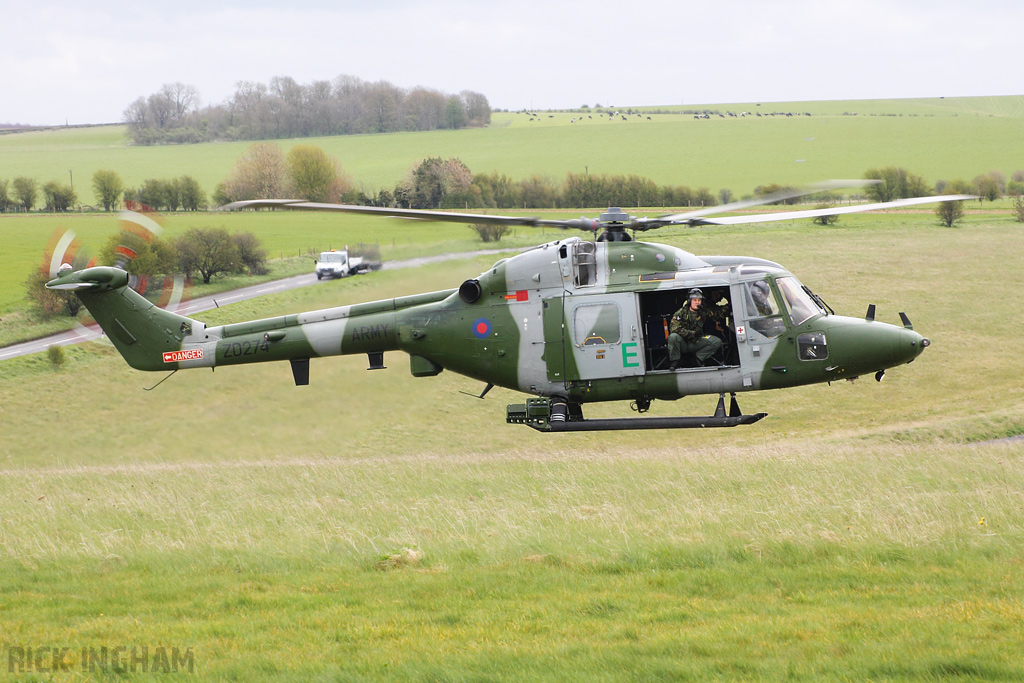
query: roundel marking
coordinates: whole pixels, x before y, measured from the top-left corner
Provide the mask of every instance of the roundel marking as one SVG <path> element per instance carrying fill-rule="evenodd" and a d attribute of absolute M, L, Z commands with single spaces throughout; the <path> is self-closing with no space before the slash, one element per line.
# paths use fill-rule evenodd
<path fill-rule="evenodd" d="M 472 331 L 475 336 L 480 339 L 484 339 L 487 338 L 491 331 L 491 322 L 486 318 L 479 318 L 472 323 Z"/>

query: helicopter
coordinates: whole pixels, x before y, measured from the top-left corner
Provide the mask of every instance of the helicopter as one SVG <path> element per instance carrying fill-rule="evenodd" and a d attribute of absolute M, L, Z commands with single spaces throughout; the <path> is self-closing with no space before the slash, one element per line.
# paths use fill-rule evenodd
<path fill-rule="evenodd" d="M 698 256 L 673 246 L 634 240 L 630 234 L 670 226 L 726 225 L 833 215 L 971 198 L 968 194 L 924 197 L 869 204 L 745 215 L 713 216 L 857 183 L 835 180 L 803 189 L 653 218 L 634 217 L 613 206 L 596 218 L 560 220 L 320 203 L 286 199 L 244 201 L 226 205 L 223 210 L 274 209 L 333 211 L 433 221 L 560 228 L 586 231 L 590 237 L 569 236 L 525 250 L 450 289 L 215 327 L 159 308 L 132 290 L 126 271 L 103 265 L 76 271 L 66 264 L 47 288 L 75 292 L 131 368 L 147 371 L 167 371 L 288 360 L 296 386 L 309 385 L 311 358 L 366 353 L 370 370 L 383 370 L 385 352 L 405 351 L 413 377 L 434 377 L 446 369 L 484 383 L 481 399 L 496 385 L 529 395 L 525 402 L 506 406 L 506 422 L 549 432 L 736 427 L 760 421 L 767 413 L 742 414 L 736 393 L 801 386 L 873 374 L 880 381 L 886 370 L 914 361 L 930 344 L 901 312 L 902 326 L 876 321 L 873 303 L 863 318 L 840 316 L 782 265 L 766 259 L 742 256 Z M 703 360 L 691 353 L 671 360 L 670 320 L 696 293 L 715 314 L 719 324 L 701 331 L 719 338 L 714 355 Z M 584 404 L 625 400 L 636 413 L 647 413 L 652 402 L 701 395 L 719 395 L 713 415 L 585 419 Z"/>

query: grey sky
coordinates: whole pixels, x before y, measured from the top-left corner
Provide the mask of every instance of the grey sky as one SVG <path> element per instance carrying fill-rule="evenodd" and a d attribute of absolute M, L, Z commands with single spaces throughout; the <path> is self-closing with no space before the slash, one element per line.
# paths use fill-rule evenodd
<path fill-rule="evenodd" d="M 364 1 L 183 1 L 166 3 L 53 1 L 34 3 L 0 0 L 3 28 L 0 52 L 0 123 L 60 124 L 117 122 L 133 99 L 176 81 L 196 86 L 206 105 L 225 101 L 239 80 L 267 82 L 274 76 L 290 76 L 302 84 L 348 74 L 370 81 L 385 80 L 404 88 L 422 85 L 453 94 L 468 88 L 486 94 L 493 108 L 558 108 L 600 103 L 615 106 L 701 104 L 739 102 L 1024 94 L 1015 76 L 1024 4 L 1005 0 L 973 4 L 943 0 L 859 0 L 855 2 L 795 0 L 611 1 L 520 0 L 506 3 L 471 2 L 467 0 L 400 0 L 372 6 Z"/>

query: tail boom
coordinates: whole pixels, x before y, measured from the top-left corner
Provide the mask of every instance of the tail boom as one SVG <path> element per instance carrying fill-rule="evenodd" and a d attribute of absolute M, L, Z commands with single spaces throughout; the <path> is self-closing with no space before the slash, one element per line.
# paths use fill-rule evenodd
<path fill-rule="evenodd" d="M 47 288 L 74 291 L 130 366 L 143 371 L 158 371 L 260 362 L 305 360 L 314 357 L 346 354 L 377 353 L 399 349 L 399 312 L 410 307 L 441 301 L 453 294 L 454 290 L 429 293 L 297 314 L 211 327 L 200 321 L 162 310 L 128 287 L 128 273 L 113 267 L 96 267 L 65 274 L 46 284 Z"/>

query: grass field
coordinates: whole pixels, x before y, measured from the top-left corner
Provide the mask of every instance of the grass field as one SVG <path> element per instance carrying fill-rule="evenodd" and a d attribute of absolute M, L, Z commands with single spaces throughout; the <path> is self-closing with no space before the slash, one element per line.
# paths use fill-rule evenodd
<path fill-rule="evenodd" d="M 895 323 L 901 310 L 933 344 L 921 358 L 884 378 L 739 396 L 744 411 L 770 413 L 753 427 L 726 430 L 545 435 L 504 423 L 504 406 L 523 397 L 499 388 L 477 401 L 481 385 L 453 374 L 413 379 L 403 353 L 387 354 L 384 372 L 367 372 L 363 357 L 313 360 L 310 387 L 295 388 L 286 363 L 179 373 L 150 393 L 159 376 L 130 370 L 109 345 L 71 346 L 59 371 L 41 354 L 0 363 L 0 680 L 168 679 L 158 666 L 131 662 L 131 651 L 188 650 L 194 670 L 176 673 L 188 680 L 771 680 L 1024 680 L 1024 505 L 1024 442 L 986 443 L 1024 433 L 1024 387 L 1019 380 L 1022 228 L 1007 215 L 976 212 L 950 230 L 925 212 L 848 216 L 828 229 L 807 222 L 660 231 L 651 238 L 701 254 L 748 254 L 782 262 L 840 313 L 858 315 L 875 302 L 879 319 Z M 652 114 L 652 121 L 573 125 L 563 113 L 531 123 L 521 114 L 498 114 L 488 130 L 316 140 L 368 188 L 391 185 L 420 157 L 461 156 L 473 170 L 508 174 L 639 173 L 659 181 L 747 192 L 757 184 L 860 176 L 867 167 L 897 163 L 932 180 L 1018 169 L 1024 97 L 715 105 L 724 111 L 810 111 L 812 117 L 692 120 L 692 116 Z M 81 198 L 95 168 L 116 168 L 129 182 L 191 173 L 212 189 L 248 143 L 135 149 L 112 127 L 0 136 L 0 179 L 22 174 L 64 181 L 72 168 Z M 256 231 L 274 258 L 359 241 L 380 243 L 385 259 L 481 248 L 466 228 L 307 214 L 175 215 L 166 222 L 169 236 L 199 224 Z M 196 316 L 216 325 L 450 287 L 488 268 L 495 258 L 469 258 L 326 283 L 225 307 Z M 20 286 L 53 230 L 72 228 L 94 249 L 117 227 L 113 216 L 32 216 L 0 216 L 0 326 L 19 326 Z M 651 415 L 706 414 L 714 396 L 654 403 Z M 587 417 L 626 416 L 626 405 L 587 406 Z M 82 658 L 121 648 L 105 670 Z M 507 241 L 524 246 L 556 236 L 530 234 Z M 56 650 L 65 670 L 49 671 Z"/>
<path fill-rule="evenodd" d="M 547 680 L 1018 680 L 1024 677 L 1024 597 L 1020 590 L 1024 552 L 1024 444 L 981 442 L 1024 432 L 1024 395 L 1016 365 L 1024 354 L 1018 321 L 1020 227 L 1006 217 L 974 215 L 956 229 L 940 228 L 925 214 L 845 217 L 830 229 L 798 224 L 660 231 L 656 239 L 699 253 L 747 253 L 782 262 L 841 313 L 856 315 L 875 302 L 879 319 L 894 322 L 902 309 L 934 344 L 917 362 L 874 380 L 741 395 L 743 409 L 770 413 L 755 426 L 730 430 L 544 435 L 503 422 L 504 405 L 520 397 L 497 388 L 482 401 L 457 393 L 480 391 L 476 383 L 448 373 L 422 380 L 408 376 L 404 354 L 387 354 L 385 372 L 367 372 L 361 357 L 313 360 L 310 387 L 295 388 L 285 364 L 179 373 L 152 393 L 141 391 L 160 377 L 129 370 L 109 346 L 76 346 L 59 372 L 41 356 L 6 361 L 0 369 L 0 620 L 0 679 L 17 648 L 68 648 L 66 680 L 99 676 L 80 660 L 81 650 L 190 647 L 201 680 L 503 680 L 524 678 Z M 198 317 L 215 324 L 450 287 L 490 266 L 479 258 L 334 282 L 211 311 Z M 653 405 L 655 415 L 704 413 L 712 408 L 713 396 Z M 624 404 L 588 408 L 591 417 L 627 414 Z M 167 678 L 135 667 L 135 678 Z"/>
<path fill-rule="evenodd" d="M 694 120 L 692 115 L 651 113 L 651 121 L 633 116 L 628 122 L 590 119 L 571 125 L 575 113 L 543 113 L 531 124 L 525 114 L 496 113 L 488 129 L 339 137 L 278 141 L 285 151 L 299 142 L 317 145 L 337 158 L 360 186 L 371 192 L 395 186 L 414 163 L 431 156 L 459 157 L 475 172 L 497 171 L 519 180 L 538 173 L 560 181 L 568 173 L 641 174 L 659 184 L 731 189 L 739 197 L 766 183 L 798 184 L 829 178 L 860 178 L 868 168 L 897 164 L 929 180 L 969 179 L 995 169 L 1009 175 L 1024 166 L 1020 156 L 1020 128 L 1024 110 L 1024 96 L 964 98 L 669 106 L 658 108 L 667 111 L 704 108 L 755 114 L 745 118 Z M 148 179 L 193 175 L 209 193 L 224 179 L 249 143 L 222 143 L 142 148 L 128 145 L 123 126 L 35 132 L 0 136 L 0 180 L 26 175 L 45 183 L 50 180 L 67 181 L 73 177 L 81 203 L 95 203 L 90 180 L 97 169 L 114 169 L 132 187 Z M 812 116 L 756 118 L 758 112 L 793 112 Z"/>

